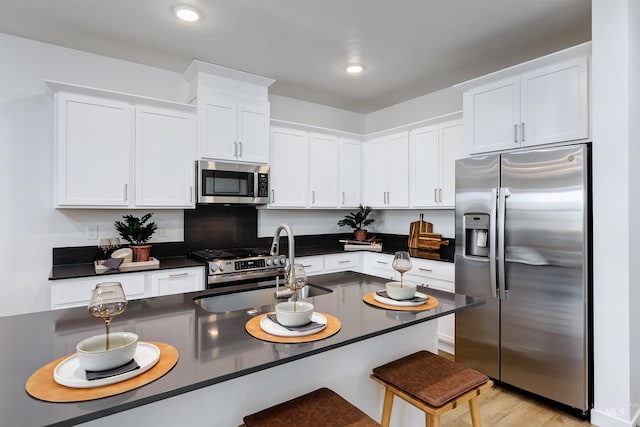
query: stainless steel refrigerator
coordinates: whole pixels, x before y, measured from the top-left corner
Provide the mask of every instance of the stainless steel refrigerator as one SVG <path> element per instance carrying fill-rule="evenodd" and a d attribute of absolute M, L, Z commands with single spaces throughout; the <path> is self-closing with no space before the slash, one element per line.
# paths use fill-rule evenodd
<path fill-rule="evenodd" d="M 592 405 L 591 297 L 590 190 L 590 165 L 588 144 L 565 146 L 489 155 L 458 160 L 456 164 L 456 217 L 455 284 L 457 292 L 486 299 L 485 305 L 456 314 L 455 347 L 456 361 L 476 369 L 500 381 L 580 410 L 585 415 Z"/>

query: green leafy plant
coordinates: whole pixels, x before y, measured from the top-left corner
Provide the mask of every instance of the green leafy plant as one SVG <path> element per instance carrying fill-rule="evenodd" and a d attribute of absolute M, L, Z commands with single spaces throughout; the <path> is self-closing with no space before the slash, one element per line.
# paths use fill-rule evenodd
<path fill-rule="evenodd" d="M 135 246 L 139 246 L 147 243 L 157 229 L 155 222 L 146 222 L 152 217 L 153 213 L 148 213 L 140 218 L 130 215 L 124 215 L 123 217 L 125 221 L 115 221 L 114 226 L 122 238 Z"/>
<path fill-rule="evenodd" d="M 362 230 L 376 220 L 372 218 L 368 218 L 369 214 L 372 212 L 372 208 L 369 206 L 364 206 L 360 205 L 358 211 L 350 213 L 336 223 L 341 227 L 348 226 L 356 230 Z"/>

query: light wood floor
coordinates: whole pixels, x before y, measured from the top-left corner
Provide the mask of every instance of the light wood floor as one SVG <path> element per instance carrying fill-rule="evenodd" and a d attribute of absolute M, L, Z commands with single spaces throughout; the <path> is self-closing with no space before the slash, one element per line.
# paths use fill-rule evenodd
<path fill-rule="evenodd" d="M 543 401 L 504 386 L 496 385 L 493 389 L 479 396 L 480 411 L 483 427 L 553 427 L 557 426 L 568 427 L 584 427 L 593 426 L 588 421 L 584 421 Z M 471 427 L 471 419 L 467 403 L 446 414 L 441 417 L 442 425 L 448 427 Z M 443 356 L 451 359 L 451 355 L 439 353 Z"/>

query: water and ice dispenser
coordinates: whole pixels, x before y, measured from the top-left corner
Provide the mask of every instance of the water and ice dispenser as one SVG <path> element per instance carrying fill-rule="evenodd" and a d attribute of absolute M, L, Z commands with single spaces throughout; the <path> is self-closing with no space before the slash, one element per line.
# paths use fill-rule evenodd
<path fill-rule="evenodd" d="M 464 255 L 470 257 L 474 257 L 489 258 L 489 253 L 490 232 L 489 230 L 490 218 L 489 214 L 468 213 L 463 215 L 464 239 Z"/>

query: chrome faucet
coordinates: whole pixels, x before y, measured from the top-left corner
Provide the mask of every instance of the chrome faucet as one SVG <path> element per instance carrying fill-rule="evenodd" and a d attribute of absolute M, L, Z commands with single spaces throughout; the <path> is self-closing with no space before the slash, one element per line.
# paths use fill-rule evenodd
<path fill-rule="evenodd" d="M 271 246 L 270 255 L 272 256 L 279 255 L 279 245 L 280 235 L 283 230 L 286 231 L 288 238 L 289 265 L 287 269 L 293 268 L 295 259 L 295 251 L 294 236 L 292 231 L 289 225 L 285 224 L 280 224 L 276 230 L 273 241 Z M 291 296 L 291 292 L 284 292 L 283 290 L 282 296 L 279 290 L 279 281 L 277 276 L 276 279 L 276 297 L 279 298 Z M 287 277 L 291 277 L 291 275 L 287 274 Z"/>

